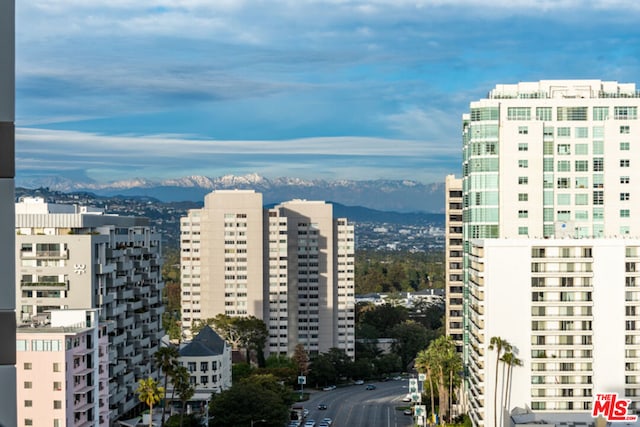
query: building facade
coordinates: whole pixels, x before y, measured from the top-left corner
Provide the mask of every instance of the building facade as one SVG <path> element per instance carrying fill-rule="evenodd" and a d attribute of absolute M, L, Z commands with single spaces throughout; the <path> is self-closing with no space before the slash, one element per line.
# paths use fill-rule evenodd
<path fill-rule="evenodd" d="M 15 155 L 15 129 L 14 125 L 15 111 L 15 7 L 14 0 L 0 0 L 0 255 L 0 309 L 0 342 L 15 342 L 15 276 L 13 251 L 15 238 L 14 221 Z M 14 384 L 16 384 L 16 352 L 12 346 L 0 346 L 0 382 L 4 385 L 0 391 L 0 425 L 16 425 L 16 390 Z"/>
<path fill-rule="evenodd" d="M 17 375 L 18 425 L 81 426 L 109 426 L 109 383 L 108 338 L 106 324 L 99 324 L 97 310 L 56 310 L 51 312 L 51 322 L 41 326 L 23 326 L 17 329 Z"/>
<path fill-rule="evenodd" d="M 342 348 L 353 358 L 355 345 L 354 332 L 354 227 L 345 219 L 334 219 L 332 206 L 324 202 L 294 200 L 268 209 L 262 209 L 262 195 L 249 190 L 235 191 L 216 191 L 206 196 L 204 208 L 190 211 L 181 221 L 181 258 L 183 327 L 186 333 L 194 322 L 211 318 L 221 313 L 233 316 L 254 316 L 263 320 L 269 329 L 268 353 L 291 355 L 299 342 L 311 353 L 323 352 L 332 347 Z"/>
<path fill-rule="evenodd" d="M 99 321 L 107 324 L 109 347 L 108 355 L 109 363 L 108 379 L 110 419 L 115 420 L 139 404 L 135 395 L 138 378 L 157 377 L 157 370 L 153 364 L 153 354 L 157 351 L 163 333 L 161 317 L 164 310 L 161 298 L 162 289 L 160 236 L 149 226 L 147 218 L 125 217 L 104 214 L 91 209 L 74 206 L 49 204 L 37 198 L 16 202 L 16 227 L 15 252 L 16 290 L 15 305 L 20 308 L 16 314 L 18 324 L 33 325 L 46 323 L 51 310 L 68 309 L 99 308 Z"/>
<path fill-rule="evenodd" d="M 583 418 L 589 420 L 595 394 L 614 391 L 634 400 L 636 365 L 633 345 L 635 328 L 632 280 L 627 280 L 626 269 L 633 259 L 635 241 L 640 235 L 640 222 L 633 184 L 640 181 L 640 172 L 634 164 L 640 157 L 638 109 L 640 98 L 635 85 L 595 80 L 566 80 L 499 85 L 484 99 L 470 103 L 470 113 L 463 116 L 463 336 L 470 414 L 475 425 L 492 425 L 496 416 L 506 424 L 506 414 L 515 406 L 526 407 L 543 414 L 562 413 L 571 419 Z M 501 337 L 512 343 L 523 366 L 512 368 L 510 396 L 494 409 L 495 351 L 487 350 L 492 337 Z"/>
<path fill-rule="evenodd" d="M 445 205 L 446 209 L 445 228 L 445 270 L 446 304 L 445 310 L 446 316 L 446 334 L 453 339 L 458 352 L 462 354 L 463 344 L 463 260 L 462 208 L 463 204 L 462 191 L 462 180 L 450 174 L 445 181 Z"/>

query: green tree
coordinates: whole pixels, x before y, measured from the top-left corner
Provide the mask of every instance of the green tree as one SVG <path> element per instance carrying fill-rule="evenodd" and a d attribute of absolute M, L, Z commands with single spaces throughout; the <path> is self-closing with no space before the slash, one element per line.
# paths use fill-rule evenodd
<path fill-rule="evenodd" d="M 408 320 L 392 328 L 390 332 L 390 337 L 394 339 L 393 349 L 401 358 L 404 370 L 416 356 L 421 349 L 425 348 L 431 337 L 429 331 L 422 325 L 412 320 Z"/>
<path fill-rule="evenodd" d="M 160 401 L 161 397 L 164 392 L 163 387 L 159 386 L 153 378 L 150 377 L 146 379 L 140 379 L 138 383 L 139 384 L 136 392 L 140 401 L 146 403 L 149 407 L 150 417 L 149 426 L 152 427 L 153 423 L 152 419 L 153 415 L 153 406 Z"/>
<path fill-rule="evenodd" d="M 289 406 L 292 402 L 289 391 L 280 385 L 277 381 L 269 376 L 251 376 L 236 383 L 229 389 L 213 395 L 210 404 L 210 410 L 213 417 L 211 425 L 215 427 L 242 426 L 251 426 L 251 421 L 266 420 L 259 426 L 274 427 L 279 427 L 285 424 L 289 417 Z"/>
<path fill-rule="evenodd" d="M 494 396 L 494 427 L 497 427 L 498 423 L 497 401 L 498 395 L 498 385 L 499 367 L 499 363 L 505 352 L 506 353 L 511 352 L 512 348 L 511 344 L 507 340 L 500 337 L 495 336 L 490 339 L 489 351 L 495 349 L 496 353 L 495 373 Z"/>
<path fill-rule="evenodd" d="M 462 366 L 462 362 L 459 355 L 456 351 L 455 344 L 451 338 L 447 336 L 441 336 L 431 342 L 426 351 L 427 363 L 432 375 L 436 378 L 439 400 L 439 415 L 441 420 L 450 419 L 450 413 L 451 405 L 450 401 L 453 391 L 454 381 L 456 385 L 458 381 L 458 375 Z"/>
<path fill-rule="evenodd" d="M 303 344 L 298 343 L 295 348 L 292 358 L 293 363 L 297 366 L 298 372 L 302 375 L 307 375 L 309 367 L 309 358 L 308 354 L 305 349 Z"/>
<path fill-rule="evenodd" d="M 160 369 L 164 376 L 163 396 L 164 404 L 162 410 L 161 426 L 164 426 L 167 403 L 166 393 L 168 381 L 178 367 L 179 366 L 178 359 L 180 355 L 178 349 L 172 346 L 162 347 L 154 354 L 154 363 L 156 367 Z"/>
<path fill-rule="evenodd" d="M 174 390 L 181 402 L 181 407 L 180 426 L 183 427 L 183 420 L 187 402 L 192 398 L 195 392 L 195 388 L 190 384 L 190 375 L 186 367 L 180 365 L 174 372 L 172 379 Z"/>
<path fill-rule="evenodd" d="M 437 363 L 433 358 L 433 353 L 426 349 L 419 352 L 416 357 L 415 361 L 415 365 L 416 369 L 419 373 L 423 373 L 427 376 L 429 383 L 429 392 L 431 405 L 430 410 L 431 414 L 435 414 L 435 392 L 433 384 L 433 366 Z"/>

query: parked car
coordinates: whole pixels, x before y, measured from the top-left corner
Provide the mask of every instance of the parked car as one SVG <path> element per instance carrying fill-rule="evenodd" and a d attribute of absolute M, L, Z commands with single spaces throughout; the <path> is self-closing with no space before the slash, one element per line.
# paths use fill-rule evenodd
<path fill-rule="evenodd" d="M 330 385 L 325 387 L 322 389 L 325 391 L 330 391 L 335 389 L 337 387 L 334 385 Z"/>
<path fill-rule="evenodd" d="M 410 409 L 405 409 L 404 411 L 404 415 L 413 415 L 413 411 Z"/>
<path fill-rule="evenodd" d="M 366 386 L 366 390 L 375 390 L 377 387 L 374 385 L 372 384 L 370 384 Z"/>
<path fill-rule="evenodd" d="M 330 426 L 332 423 L 332 419 L 328 417 L 324 417 L 326 418 L 323 418 L 322 423 L 325 423 Z"/>
<path fill-rule="evenodd" d="M 325 410 L 327 409 L 327 405 L 323 403 L 319 403 L 321 404 L 318 404 L 317 408 L 320 410 Z"/>
<path fill-rule="evenodd" d="M 401 401 L 406 402 L 411 402 L 412 400 L 410 395 L 407 395 L 401 399 L 403 400 Z"/>
<path fill-rule="evenodd" d="M 364 380 L 357 380 L 353 383 L 356 385 L 362 385 L 364 384 Z"/>

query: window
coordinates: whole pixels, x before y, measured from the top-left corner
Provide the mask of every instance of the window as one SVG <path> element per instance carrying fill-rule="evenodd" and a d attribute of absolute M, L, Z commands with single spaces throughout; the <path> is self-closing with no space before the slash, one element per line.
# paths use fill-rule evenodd
<path fill-rule="evenodd" d="M 623 218 L 629 218 L 630 216 L 630 210 L 628 209 L 621 209 L 620 212 L 620 217 Z"/>
<path fill-rule="evenodd" d="M 528 160 L 519 160 L 518 163 L 519 168 L 528 168 Z"/>
<path fill-rule="evenodd" d="M 630 160 L 626 159 L 622 159 L 621 161 L 620 159 L 620 167 L 629 167 L 630 165 Z"/>
<path fill-rule="evenodd" d="M 630 193 L 629 193 L 623 192 L 625 193 L 620 193 L 620 200 L 623 201 L 628 201 L 630 197 Z"/>
<path fill-rule="evenodd" d="M 32 400 L 25 400 L 24 403 L 24 407 L 30 407 L 34 406 L 32 404 Z"/>
<path fill-rule="evenodd" d="M 603 121 L 608 119 L 609 117 L 609 107 L 593 107 L 593 120 L 596 121 Z"/>
<path fill-rule="evenodd" d="M 600 154 L 604 154 L 604 142 L 600 140 L 595 140 L 592 142 L 592 146 L 593 154 L 600 155 Z"/>
<path fill-rule="evenodd" d="M 519 193 L 518 196 L 518 200 L 521 201 L 528 201 L 528 193 Z"/>
<path fill-rule="evenodd" d="M 593 194 L 593 205 L 603 205 L 604 197 L 603 191 L 594 191 Z M 595 212 L 594 214 L 594 219 L 595 217 Z"/>
<path fill-rule="evenodd" d="M 208 384 L 208 376 L 201 376 L 200 379 L 200 383 L 203 384 Z"/>
<path fill-rule="evenodd" d="M 209 371 L 208 370 L 208 362 L 201 362 L 201 364 L 200 371 L 205 372 Z"/>
<path fill-rule="evenodd" d="M 62 389 L 62 383 L 57 381 L 53 383 L 53 390 L 56 391 L 61 391 Z"/>
<path fill-rule="evenodd" d="M 626 125 L 624 126 L 620 126 L 619 130 L 620 134 L 629 134 L 630 132 L 630 126 Z"/>
<path fill-rule="evenodd" d="M 570 164 L 571 162 L 567 160 L 563 161 L 558 161 L 557 166 L 558 173 L 559 172 L 570 172 Z"/>
<path fill-rule="evenodd" d="M 524 176 L 520 176 L 522 177 L 518 177 L 518 183 L 522 185 L 524 184 L 528 184 L 528 177 Z"/>
<path fill-rule="evenodd" d="M 528 235 L 528 227 L 524 226 L 520 226 L 522 227 L 518 227 L 518 234 L 521 235 Z"/>
<path fill-rule="evenodd" d="M 575 154 L 580 155 L 588 155 L 588 144 L 575 144 Z"/>
<path fill-rule="evenodd" d="M 557 107 L 557 121 L 587 121 L 587 107 Z"/>
<path fill-rule="evenodd" d="M 62 409 L 62 401 L 60 400 L 54 400 L 53 403 L 53 409 Z"/>
<path fill-rule="evenodd" d="M 558 194 L 557 197 L 557 204 L 560 205 L 564 206 L 572 204 L 571 203 L 571 195 L 569 194 Z"/>
<path fill-rule="evenodd" d="M 33 424 L 33 423 L 32 419 L 27 418 L 23 421 L 25 421 L 25 426 L 32 426 Z"/>
<path fill-rule="evenodd" d="M 575 130 L 575 137 L 578 138 L 588 138 L 588 127 L 576 127 Z"/>
<path fill-rule="evenodd" d="M 586 160 L 576 160 L 575 163 L 575 171 L 578 172 L 584 172 L 588 171 L 588 161 Z"/>
<path fill-rule="evenodd" d="M 614 109 L 614 119 L 626 120 L 627 119 L 637 119 L 637 107 L 616 106 Z"/>
<path fill-rule="evenodd" d="M 57 363 L 53 363 L 53 372 L 60 372 L 60 364 L 56 362 Z"/>
<path fill-rule="evenodd" d="M 528 134 L 528 127 L 526 126 L 520 126 L 518 129 L 518 133 L 522 135 L 524 135 Z"/>
<path fill-rule="evenodd" d="M 630 143 L 628 142 L 620 142 L 619 149 L 622 151 L 629 151 L 630 149 Z"/>
<path fill-rule="evenodd" d="M 571 136 L 571 132 L 569 127 L 558 127 L 557 130 L 557 136 L 562 138 L 566 138 Z"/>
<path fill-rule="evenodd" d="M 32 382 L 30 381 L 25 381 L 24 384 L 24 389 L 31 389 L 32 387 Z"/>
<path fill-rule="evenodd" d="M 602 220 L 604 217 L 604 212 L 603 208 L 594 208 L 593 211 L 593 219 L 596 220 Z"/>
<path fill-rule="evenodd" d="M 561 189 L 565 189 L 570 188 L 570 178 L 565 178 L 567 177 L 563 178 L 558 178 L 557 181 L 557 188 Z"/>
<path fill-rule="evenodd" d="M 546 172 L 553 172 L 554 168 L 553 167 L 554 165 L 553 158 L 544 158 L 543 161 L 543 171 Z"/>
<path fill-rule="evenodd" d="M 578 205 L 587 205 L 588 203 L 588 194 L 576 194 L 575 197 L 575 204 Z"/>
<path fill-rule="evenodd" d="M 576 210 L 575 213 L 575 219 L 578 220 L 588 220 L 588 211 L 582 210 Z"/>
<path fill-rule="evenodd" d="M 531 120 L 531 107 L 509 107 L 507 110 L 507 120 Z"/>
<path fill-rule="evenodd" d="M 588 178 L 586 177 L 577 177 L 575 180 L 575 188 L 583 189 L 588 188 Z"/>
<path fill-rule="evenodd" d="M 32 368 L 32 364 L 27 362 L 25 362 L 24 365 L 24 370 L 31 370 Z"/>
<path fill-rule="evenodd" d="M 519 143 L 518 146 L 518 151 L 528 151 L 528 144 L 526 143 Z"/>
<path fill-rule="evenodd" d="M 630 180 L 631 179 L 627 176 L 621 176 L 620 179 L 620 183 L 623 184 L 629 184 Z"/>
<path fill-rule="evenodd" d="M 566 155 L 571 154 L 570 144 L 559 144 L 557 147 L 557 154 L 562 155 Z"/>
<path fill-rule="evenodd" d="M 630 230 L 629 226 L 620 226 L 620 234 L 625 235 L 626 235 L 630 234 Z"/>
<path fill-rule="evenodd" d="M 602 172 L 604 169 L 604 163 L 603 158 L 593 158 L 593 171 L 596 172 Z"/>
<path fill-rule="evenodd" d="M 518 213 L 518 217 L 521 218 L 528 218 L 528 210 L 519 210 Z"/>
<path fill-rule="evenodd" d="M 536 120 L 541 121 L 551 121 L 552 119 L 552 108 L 550 107 L 537 107 L 536 110 Z"/>
<path fill-rule="evenodd" d="M 567 210 L 559 210 L 561 211 L 557 211 L 557 220 L 560 221 L 569 221 L 571 218 L 571 212 Z"/>

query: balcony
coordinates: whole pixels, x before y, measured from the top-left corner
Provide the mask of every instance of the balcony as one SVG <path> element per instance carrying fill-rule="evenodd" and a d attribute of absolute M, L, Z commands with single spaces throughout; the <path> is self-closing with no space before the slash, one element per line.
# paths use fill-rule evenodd
<path fill-rule="evenodd" d="M 142 300 L 139 300 L 135 301 L 128 301 L 127 304 L 127 311 L 129 312 L 133 312 L 142 308 L 143 306 L 143 302 Z"/>
<path fill-rule="evenodd" d="M 117 296 L 117 298 L 120 300 L 126 300 L 131 299 L 134 297 L 134 293 L 132 289 L 125 289 L 118 291 Z"/>
<path fill-rule="evenodd" d="M 40 251 L 32 252 L 25 251 L 20 253 L 20 259 L 69 259 L 69 255 L 68 250 L 61 250 L 59 251 Z"/>
<path fill-rule="evenodd" d="M 20 285 L 22 290 L 54 290 L 65 291 L 69 290 L 69 281 L 57 282 L 31 282 L 21 281 Z"/>
<path fill-rule="evenodd" d="M 116 271 L 116 267 L 115 264 L 111 263 L 106 264 L 98 263 L 94 265 L 94 270 L 96 274 L 108 274 L 112 273 Z"/>

